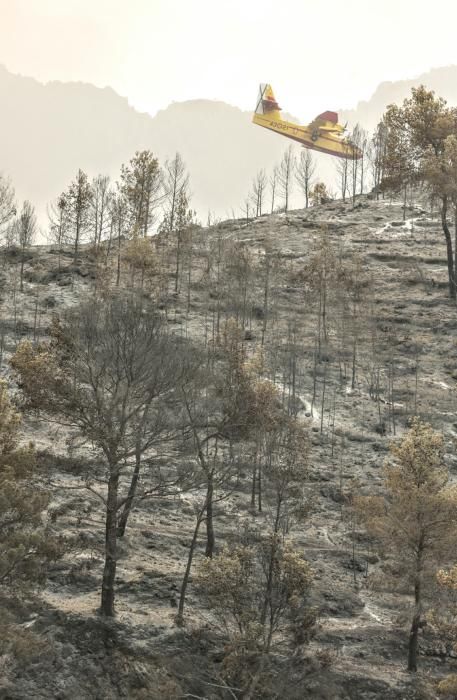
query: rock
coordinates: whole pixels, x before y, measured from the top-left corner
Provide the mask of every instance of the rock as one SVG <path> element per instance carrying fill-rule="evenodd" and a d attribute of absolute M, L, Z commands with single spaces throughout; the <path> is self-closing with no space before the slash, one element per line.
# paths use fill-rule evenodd
<path fill-rule="evenodd" d="M 336 503 L 344 503 L 347 499 L 338 487 L 332 484 L 327 484 L 322 486 L 320 490 L 320 494 L 324 497 L 329 498 Z"/>
<path fill-rule="evenodd" d="M 358 595 L 354 592 L 348 589 L 344 590 L 332 590 L 324 591 L 322 595 L 323 599 L 320 604 L 321 613 L 331 616 L 342 617 L 354 616 L 363 610 L 364 604 Z"/>
<path fill-rule="evenodd" d="M 42 302 L 42 306 L 46 308 L 53 308 L 55 307 L 57 303 L 56 299 L 53 295 L 49 295 L 44 298 Z"/>
<path fill-rule="evenodd" d="M 366 564 L 363 560 L 356 558 L 351 557 L 343 562 L 343 566 L 347 569 L 351 571 L 357 571 L 361 573 L 366 571 Z"/>

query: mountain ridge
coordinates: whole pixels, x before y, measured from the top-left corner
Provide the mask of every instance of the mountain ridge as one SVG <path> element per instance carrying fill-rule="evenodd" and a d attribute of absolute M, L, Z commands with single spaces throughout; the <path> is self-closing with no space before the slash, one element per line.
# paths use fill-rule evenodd
<path fill-rule="evenodd" d="M 86 82 L 39 81 L 32 77 L 16 75 L 0 64 L 0 124 L 0 170 L 10 177 L 16 189 L 19 201 L 28 198 L 36 205 L 41 225 L 46 228 L 46 207 L 72 180 L 79 167 L 92 176 L 103 172 L 117 179 L 121 164 L 129 160 L 137 149 L 152 149 L 162 163 L 179 151 L 183 157 L 191 176 L 192 205 L 204 221 L 209 211 L 222 218 L 239 215 L 255 174 L 261 168 L 271 171 L 288 145 L 287 141 L 270 132 L 254 127 L 251 122 L 251 113 L 224 102 L 199 98 L 183 102 L 173 102 L 153 115 L 139 111 L 111 87 L 98 87 Z M 457 65 L 434 69 L 413 79 L 380 84 L 369 101 L 362 101 L 352 110 L 340 110 L 340 119 L 348 122 L 350 128 L 357 121 L 372 130 L 387 104 L 405 98 L 412 86 L 424 83 L 457 105 Z M 317 176 L 336 189 L 334 161 L 328 156 L 316 154 Z M 292 198 L 292 206 L 297 207 L 303 204 L 297 191 Z"/>

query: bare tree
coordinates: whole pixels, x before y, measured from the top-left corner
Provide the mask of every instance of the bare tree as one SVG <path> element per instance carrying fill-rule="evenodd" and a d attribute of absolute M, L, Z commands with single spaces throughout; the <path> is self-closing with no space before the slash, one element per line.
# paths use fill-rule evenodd
<path fill-rule="evenodd" d="M 58 266 L 60 270 L 62 247 L 68 241 L 69 229 L 70 224 L 69 217 L 69 212 L 68 199 L 66 193 L 64 193 L 59 196 L 55 202 L 52 202 L 48 210 L 49 228 L 49 237 L 51 241 L 56 243 L 58 247 Z"/>
<path fill-rule="evenodd" d="M 292 189 L 292 177 L 294 170 L 295 158 L 292 145 L 290 145 L 284 153 L 279 167 L 278 178 L 279 191 L 284 201 L 284 212 L 288 211 L 290 197 Z"/>
<path fill-rule="evenodd" d="M 106 175 L 99 175 L 92 180 L 92 195 L 90 216 L 91 218 L 92 240 L 97 251 L 102 241 L 110 230 L 110 218 L 109 216 L 112 193 L 110 189 L 110 178 Z"/>
<path fill-rule="evenodd" d="M 175 287 L 175 293 L 179 293 L 183 251 L 187 232 L 194 222 L 195 213 L 190 209 L 189 202 L 190 197 L 189 184 L 189 175 L 186 170 L 186 166 L 180 154 L 176 153 L 175 158 L 170 162 L 166 161 L 165 170 L 165 215 L 160 227 L 160 233 L 168 240 L 172 239 L 176 246 Z"/>
<path fill-rule="evenodd" d="M 349 166 L 348 159 L 343 159 L 337 158 L 335 165 L 339 180 L 341 196 L 344 203 L 346 200 L 346 196 L 348 192 L 348 178 Z"/>
<path fill-rule="evenodd" d="M 3 231 L 4 227 L 8 225 L 16 214 L 15 193 L 10 181 L 1 174 L 0 175 L 0 233 Z"/>
<path fill-rule="evenodd" d="M 362 150 L 367 138 L 366 133 L 358 123 L 356 125 L 350 135 L 351 142 L 356 148 L 353 149 L 353 157 L 348 160 L 349 186 L 354 206 L 355 204 L 355 200 L 358 193 L 361 182 L 361 176 L 363 172 L 363 165 L 360 163 L 364 160 L 356 157 L 357 151 Z"/>
<path fill-rule="evenodd" d="M 359 178 L 360 184 L 360 194 L 363 194 L 365 190 L 366 167 L 367 157 L 367 150 L 369 142 L 368 132 L 364 129 L 360 128 L 358 139 L 359 139 L 358 146 L 361 152 L 360 165 L 360 174 Z"/>
<path fill-rule="evenodd" d="M 164 204 L 165 212 L 165 218 L 167 221 L 166 230 L 171 233 L 175 231 L 178 206 L 183 193 L 188 199 L 190 195 L 189 192 L 189 175 L 187 171 L 186 166 L 180 154 L 177 152 L 171 161 L 166 161 L 165 166 L 164 188 L 165 194 Z"/>
<path fill-rule="evenodd" d="M 372 173 L 373 186 L 376 194 L 376 199 L 379 199 L 379 197 L 381 186 L 384 176 L 384 164 L 386 155 L 388 128 L 383 120 L 378 123 L 372 138 L 371 144 L 371 148 L 369 151 L 369 160 Z"/>
<path fill-rule="evenodd" d="M 247 223 L 249 222 L 250 218 L 253 214 L 252 213 L 250 197 L 248 195 L 245 199 L 241 210 L 245 218 Z"/>
<path fill-rule="evenodd" d="M 295 170 L 295 179 L 305 198 L 305 207 L 308 208 L 309 204 L 309 196 L 313 178 L 316 167 L 311 151 L 308 149 L 303 149 L 300 154 Z"/>
<path fill-rule="evenodd" d="M 129 207 L 128 202 L 120 186 L 112 197 L 110 210 L 111 214 L 111 222 L 117 243 L 117 262 L 116 287 L 120 285 L 121 265 L 122 242 L 129 232 Z"/>
<path fill-rule="evenodd" d="M 53 344 L 41 344 L 34 349 L 27 343 L 20 345 L 12 363 L 19 375 L 24 393 L 39 402 L 42 408 L 78 430 L 82 438 L 98 448 L 104 462 L 104 468 L 99 475 L 87 474 L 86 485 L 93 489 L 92 483 L 105 484 L 105 493 L 96 492 L 105 505 L 105 557 L 101 596 L 101 613 L 106 616 L 114 616 L 115 582 L 119 525 L 123 529 L 136 492 L 142 460 L 160 440 L 166 439 L 170 429 L 168 407 L 173 403 L 173 390 L 182 379 L 193 359 L 191 351 L 182 349 L 182 340 L 168 334 L 166 323 L 143 297 L 135 295 L 114 295 L 101 303 L 92 301 L 73 310 L 55 330 Z M 44 369 L 38 374 L 29 367 L 38 367 L 41 363 Z M 123 517 L 118 518 L 123 507 Z"/>
<path fill-rule="evenodd" d="M 17 220 L 16 225 L 17 237 L 21 252 L 20 281 L 20 291 L 23 291 L 23 274 L 26 250 L 33 242 L 36 234 L 37 223 L 35 211 L 33 205 L 26 199 L 23 204 L 21 212 Z"/>
<path fill-rule="evenodd" d="M 277 192 L 278 180 L 278 166 L 274 166 L 273 171 L 269 179 L 271 195 L 271 213 L 273 213 L 275 204 L 275 197 Z"/>
<path fill-rule="evenodd" d="M 206 538 L 205 557 L 212 558 L 215 545 L 214 518 L 214 506 L 226 498 L 234 491 L 238 475 L 234 463 L 231 449 L 227 450 L 224 440 L 225 436 L 218 425 L 209 425 L 208 416 L 203 414 L 199 405 L 198 388 L 196 392 L 189 391 L 189 387 L 183 386 L 182 391 L 183 402 L 187 421 L 191 432 L 193 448 L 197 456 L 198 467 L 195 471 L 195 484 L 201 484 L 204 488 L 204 493 L 199 503 L 195 505 L 195 521 L 180 592 L 177 617 L 177 623 L 181 625 L 183 621 L 187 589 L 201 525 L 206 522 Z M 204 387 L 203 383 L 200 388 Z"/>
<path fill-rule="evenodd" d="M 267 183 L 267 178 L 264 170 L 260 169 L 256 175 L 253 181 L 252 194 L 252 199 L 256 212 L 256 216 L 262 216 L 262 211 Z"/>

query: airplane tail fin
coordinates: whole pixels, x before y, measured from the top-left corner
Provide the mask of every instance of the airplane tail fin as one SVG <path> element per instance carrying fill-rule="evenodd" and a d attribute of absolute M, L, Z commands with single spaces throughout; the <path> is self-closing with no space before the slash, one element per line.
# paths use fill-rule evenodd
<path fill-rule="evenodd" d="M 279 120 L 281 108 L 279 106 L 275 98 L 271 85 L 267 84 L 260 84 L 259 94 L 255 111 L 256 114 L 268 115 L 270 117 L 274 120 Z"/>

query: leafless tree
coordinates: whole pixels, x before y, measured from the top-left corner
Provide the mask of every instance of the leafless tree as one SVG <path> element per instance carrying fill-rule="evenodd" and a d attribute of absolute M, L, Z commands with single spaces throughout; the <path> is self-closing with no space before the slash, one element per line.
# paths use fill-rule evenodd
<path fill-rule="evenodd" d="M 49 229 L 49 239 L 58 246 L 58 265 L 60 270 L 62 249 L 63 245 L 68 242 L 69 230 L 70 224 L 69 217 L 68 200 L 65 192 L 59 196 L 55 202 L 52 202 L 48 209 Z"/>
<path fill-rule="evenodd" d="M 120 283 L 121 269 L 122 242 L 129 232 L 129 225 L 130 221 L 129 216 L 129 208 L 127 200 L 123 193 L 122 188 L 118 187 L 117 191 L 112 197 L 110 209 L 111 215 L 111 222 L 117 244 L 117 262 L 116 285 L 118 288 Z"/>
<path fill-rule="evenodd" d="M 284 211 L 287 212 L 289 207 L 289 202 L 292 189 L 292 179 L 295 163 L 295 158 L 292 145 L 290 145 L 284 153 L 279 167 L 278 178 L 279 191 L 283 199 L 284 205 Z"/>
<path fill-rule="evenodd" d="M 185 164 L 180 154 L 176 153 L 174 159 L 165 163 L 165 195 L 164 204 L 165 210 L 164 217 L 159 230 L 165 239 L 175 244 L 175 293 L 179 293 L 182 268 L 182 260 L 187 234 L 194 221 L 195 213 L 191 209 L 189 205 L 190 196 L 189 179 Z"/>
<path fill-rule="evenodd" d="M 23 275 L 26 250 L 33 242 L 36 234 L 37 226 L 36 214 L 33 205 L 26 199 L 23 204 L 21 212 L 16 222 L 17 239 L 21 252 L 20 281 L 20 291 L 23 291 Z"/>
<path fill-rule="evenodd" d="M 359 178 L 360 184 L 360 194 L 364 194 L 366 182 L 366 164 L 368 160 L 367 155 L 367 150 L 369 142 L 368 132 L 364 129 L 360 128 L 358 139 L 358 146 L 361 152 L 360 165 L 360 174 Z"/>
<path fill-rule="evenodd" d="M 252 199 L 254 207 L 256 212 L 256 216 L 261 216 L 263 207 L 264 199 L 267 183 L 267 178 L 264 170 L 260 169 L 256 175 L 253 181 L 252 192 Z"/>
<path fill-rule="evenodd" d="M 357 196 L 361 182 L 361 175 L 363 172 L 363 167 L 361 164 L 361 159 L 354 157 L 349 159 L 348 164 L 349 182 L 349 186 L 352 198 L 353 205 L 355 205 L 356 194 Z M 358 123 L 356 125 L 350 135 L 350 140 L 358 150 L 362 150 L 366 141 L 366 133 Z M 354 154 L 356 153 L 356 149 L 354 149 Z"/>
<path fill-rule="evenodd" d="M 305 207 L 308 208 L 309 204 L 309 195 L 316 166 L 311 151 L 308 149 L 303 149 L 300 154 L 295 170 L 295 179 L 305 198 Z"/>
<path fill-rule="evenodd" d="M 9 180 L 0 173 L 0 234 L 3 230 L 11 221 L 16 214 L 15 195 L 14 190 Z"/>
<path fill-rule="evenodd" d="M 346 200 L 346 196 L 348 192 L 348 174 L 349 168 L 348 159 L 339 159 L 339 158 L 334 160 L 336 161 L 335 165 L 338 176 L 340 187 L 341 196 L 344 203 Z"/>
<path fill-rule="evenodd" d="M 110 178 L 106 175 L 99 175 L 92 180 L 92 195 L 90 216 L 91 220 L 92 238 L 95 248 L 98 249 L 102 241 L 110 230 L 110 218 L 109 216 L 112 193 L 110 189 Z"/>
<path fill-rule="evenodd" d="M 247 196 L 243 203 L 242 210 L 242 212 L 245 218 L 247 223 L 248 223 L 252 215 L 252 211 L 250 198 L 251 197 Z"/>
<path fill-rule="evenodd" d="M 186 166 L 180 154 L 177 152 L 172 160 L 165 163 L 164 189 L 165 195 L 164 202 L 166 225 L 166 230 L 171 233 L 175 231 L 179 202 L 184 194 L 188 200 L 190 195 L 189 190 L 189 175 L 187 171 Z"/>
<path fill-rule="evenodd" d="M 379 199 L 381 185 L 384 175 L 384 164 L 387 146 L 387 127 L 384 121 L 380 121 L 377 126 L 372 138 L 371 144 L 371 148 L 369 151 L 369 160 L 372 173 L 373 185 L 376 195 L 376 199 Z"/>
<path fill-rule="evenodd" d="M 277 192 L 278 180 L 278 166 L 274 166 L 273 171 L 269 179 L 270 188 L 271 194 L 271 213 L 275 212 L 274 211 L 275 201 L 275 197 Z"/>
<path fill-rule="evenodd" d="M 123 294 L 84 304 L 69 313 L 56 328 L 52 345 L 37 347 L 31 355 L 37 363 L 45 356 L 43 376 L 28 375 L 16 358 L 15 367 L 21 378 L 25 394 L 40 397 L 41 407 L 64 423 L 77 429 L 83 439 L 97 448 L 103 458 L 104 468 L 100 474 L 87 473 L 86 486 L 96 490 L 105 508 L 105 557 L 101 596 L 101 613 L 106 616 L 114 616 L 115 583 L 118 538 L 122 533 L 136 493 L 141 466 L 151 455 L 151 448 L 174 434 L 173 413 L 174 391 L 188 372 L 194 357 L 187 342 L 184 350 L 182 340 L 168 332 L 166 322 L 143 297 L 135 294 Z M 105 493 L 99 488 L 104 485 Z"/>

